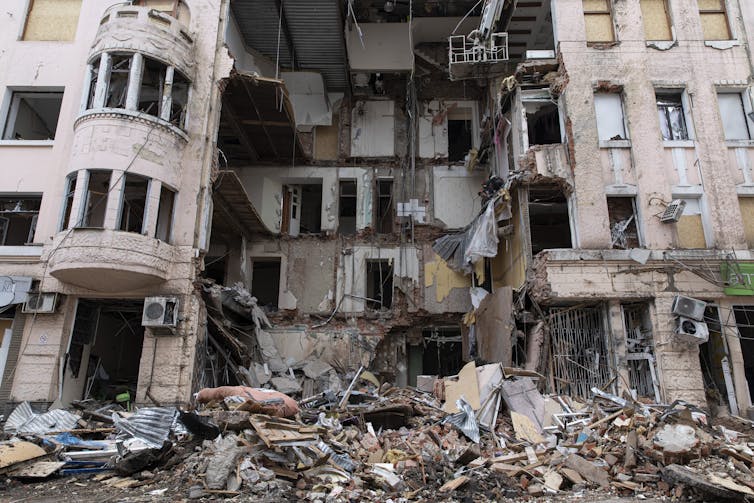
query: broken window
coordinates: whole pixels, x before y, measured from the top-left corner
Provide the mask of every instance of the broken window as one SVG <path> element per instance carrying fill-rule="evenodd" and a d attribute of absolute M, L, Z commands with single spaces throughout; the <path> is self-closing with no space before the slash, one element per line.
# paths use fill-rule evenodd
<path fill-rule="evenodd" d="M 611 234 L 611 244 L 612 248 L 625 249 L 641 247 L 638 231 L 635 202 L 635 198 L 631 197 L 607 197 L 608 212 Z"/>
<path fill-rule="evenodd" d="M 2 140 L 54 140 L 64 92 L 24 92 L 14 91 L 11 96 L 10 105 L 6 119 Z"/>
<path fill-rule="evenodd" d="M 529 146 L 535 145 L 556 144 L 561 143 L 561 134 L 558 104 L 548 97 L 547 99 L 531 100 L 526 100 L 523 102 L 526 114 L 528 137 Z"/>
<path fill-rule="evenodd" d="M 176 70 L 173 77 L 171 100 L 171 108 L 169 122 L 174 125 L 181 128 L 185 126 L 187 111 L 190 83 L 188 79 Z"/>
<path fill-rule="evenodd" d="M 447 114 L 448 148 L 448 162 L 455 162 L 463 161 L 473 145 L 473 140 L 472 109 L 468 107 L 449 106 Z"/>
<path fill-rule="evenodd" d="M 77 174 L 73 173 L 66 178 L 66 187 L 64 195 L 64 206 L 62 216 L 62 220 L 60 226 L 60 230 L 65 230 L 69 228 L 72 209 L 77 179 Z"/>
<path fill-rule="evenodd" d="M 80 227 L 86 227 L 100 228 L 104 227 L 104 223 L 111 176 L 111 171 L 89 171 L 88 176 L 87 188 L 82 204 L 83 212 Z"/>
<path fill-rule="evenodd" d="M 665 41 L 673 39 L 669 12 L 667 0 L 640 0 L 644 29 L 645 39 L 649 41 Z"/>
<path fill-rule="evenodd" d="M 377 310 L 390 308 L 392 304 L 393 276 L 393 271 L 392 266 L 389 260 L 376 259 L 378 260 L 366 260 L 367 284 L 366 295 L 369 300 L 366 301 L 367 308 Z"/>
<path fill-rule="evenodd" d="M 545 249 L 566 248 L 571 248 L 572 246 L 568 205 L 566 197 L 558 187 L 552 186 L 531 186 L 529 190 L 529 218 L 532 254 L 536 254 Z"/>
<path fill-rule="evenodd" d="M 8 197 L 4 197 L 0 199 L 0 246 L 21 246 L 33 242 L 41 201 L 41 197 L 26 197 L 20 198 Z"/>
<path fill-rule="evenodd" d="M 601 389 L 610 384 L 612 377 L 612 359 L 609 351 L 607 333 L 603 319 L 603 309 L 599 307 L 582 308 L 564 307 L 549 309 L 549 319 L 554 385 L 556 394 L 571 394 L 587 400 L 593 396 L 591 388 L 596 387 Z"/>
<path fill-rule="evenodd" d="M 726 0 L 698 0 L 699 10 L 704 38 L 706 40 L 729 40 L 732 38 L 725 5 Z"/>
<path fill-rule="evenodd" d="M 226 280 L 227 254 L 219 257 L 215 256 L 207 256 L 204 260 L 205 263 L 204 268 L 204 277 L 215 280 L 215 282 L 221 285 L 224 285 Z"/>
<path fill-rule="evenodd" d="M 614 33 L 611 8 L 611 0 L 583 0 L 583 6 L 586 29 L 586 39 L 587 43 L 591 43 L 610 42 L 614 41 Z"/>
<path fill-rule="evenodd" d="M 300 229 L 299 233 L 310 233 L 315 234 L 321 232 L 322 187 L 322 184 L 310 184 L 301 186 Z"/>
<path fill-rule="evenodd" d="M 144 229 L 144 219 L 146 212 L 146 208 L 149 183 L 149 179 L 133 174 L 128 173 L 124 176 L 120 220 L 118 230 L 137 233 L 143 233 Z"/>
<path fill-rule="evenodd" d="M 112 56 L 111 66 L 105 102 L 105 106 L 109 108 L 126 108 L 126 98 L 128 87 L 129 76 L 132 59 L 132 55 L 116 55 Z"/>
<path fill-rule="evenodd" d="M 160 240 L 167 242 L 169 242 L 171 237 L 175 199 L 176 192 L 163 185 L 161 187 L 156 227 L 155 237 Z"/>
<path fill-rule="evenodd" d="M 127 392 L 132 398 L 136 395 L 145 329 L 141 324 L 144 301 L 119 299 L 107 300 L 99 300 L 79 299 L 66 360 L 62 394 L 64 401 L 71 401 L 90 398 L 101 402 L 114 402 L 117 395 Z"/>
<path fill-rule="evenodd" d="M 683 199 L 686 203 L 682 215 L 676 225 L 678 237 L 678 247 L 684 249 L 697 249 L 706 248 L 706 242 L 703 225 L 700 199 L 694 198 Z"/>
<path fill-rule="evenodd" d="M 277 310 L 278 304 L 280 282 L 281 262 L 281 258 L 273 258 L 255 259 L 252 259 L 252 276 L 251 291 L 252 295 L 256 297 L 258 305 L 273 310 Z"/>
<path fill-rule="evenodd" d="M 389 234 L 393 232 L 393 222 L 394 218 L 393 201 L 393 180 L 378 180 L 376 184 L 376 199 L 375 228 L 377 233 L 382 234 Z"/>
<path fill-rule="evenodd" d="M 754 306 L 748 306 L 740 305 L 738 306 L 733 306 L 733 310 L 735 317 L 735 321 L 738 331 L 744 363 L 744 374 L 748 384 L 750 396 L 754 402 Z"/>
<path fill-rule="evenodd" d="M 655 364 L 654 347 L 651 318 L 649 312 L 649 306 L 645 303 L 622 305 L 623 318 L 626 337 L 626 353 L 630 387 L 638 396 L 650 398 L 657 402 L 661 401 Z"/>
<path fill-rule="evenodd" d="M 739 201 L 740 209 L 743 220 L 743 227 L 745 236 L 749 249 L 754 249 L 754 197 L 739 197 Z"/>
<path fill-rule="evenodd" d="M 421 375 L 435 375 L 440 377 L 456 375 L 463 366 L 462 355 L 462 339 L 461 330 L 457 327 L 434 327 L 422 331 L 422 364 Z"/>
<path fill-rule="evenodd" d="M 627 139 L 622 99 L 621 95 L 617 93 L 604 93 L 600 92 L 594 94 L 598 133 L 600 141 L 621 140 Z"/>
<path fill-rule="evenodd" d="M 718 92 L 718 103 L 723 125 L 726 140 L 749 140 L 753 138 L 752 133 L 754 126 L 752 119 L 747 117 L 747 107 L 745 107 L 745 101 L 744 93 L 736 92 Z"/>
<path fill-rule="evenodd" d="M 138 101 L 138 110 L 145 113 L 155 116 L 160 117 L 162 110 L 162 100 L 165 82 L 165 78 L 167 67 L 165 64 L 149 58 L 144 58 L 144 67 Z"/>
<path fill-rule="evenodd" d="M 30 0 L 22 40 L 27 41 L 74 41 L 81 7 L 82 0 Z"/>
<path fill-rule="evenodd" d="M 338 230 L 340 234 L 347 235 L 352 235 L 356 233 L 357 196 L 357 186 L 356 181 L 340 181 L 339 186 L 339 192 L 340 196 L 339 203 L 339 223 Z"/>
<path fill-rule="evenodd" d="M 690 139 L 687 127 L 683 102 L 683 93 L 680 91 L 656 91 L 656 100 L 662 136 L 664 140 L 686 140 Z"/>

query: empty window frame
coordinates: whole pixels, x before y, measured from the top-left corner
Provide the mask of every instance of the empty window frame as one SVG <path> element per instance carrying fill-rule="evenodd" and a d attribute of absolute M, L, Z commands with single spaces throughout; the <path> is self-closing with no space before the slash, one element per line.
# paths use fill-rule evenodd
<path fill-rule="evenodd" d="M 77 174 L 74 173 L 66 177 L 64 197 L 63 209 L 61 217 L 62 219 L 59 226 L 60 230 L 65 230 L 69 228 L 70 224 L 70 220 L 77 181 Z"/>
<path fill-rule="evenodd" d="M 133 56 L 131 55 L 113 54 L 107 90 L 105 101 L 105 106 L 109 108 L 125 108 L 128 88 L 129 77 Z"/>
<path fill-rule="evenodd" d="M 744 363 L 744 374 L 747 381 L 751 399 L 754 401 L 754 306 L 750 305 L 733 305 L 733 310 L 735 321 L 738 331 Z"/>
<path fill-rule="evenodd" d="M 526 116 L 528 141 L 529 146 L 535 145 L 556 144 L 561 143 L 561 135 L 559 111 L 557 102 L 548 97 L 534 100 L 524 99 L 523 104 Z"/>
<path fill-rule="evenodd" d="M 697 198 L 684 198 L 686 204 L 682 215 L 676 224 L 678 248 L 685 249 L 702 249 L 707 247 L 704 231 L 701 207 L 701 200 Z"/>
<path fill-rule="evenodd" d="M 599 307 L 581 308 L 566 307 L 549 309 L 549 323 L 555 391 L 559 394 L 568 394 L 588 399 L 593 395 L 592 387 L 602 388 L 609 385 L 612 379 L 612 348 L 608 346 L 608 332 L 604 321 L 603 308 Z"/>
<path fill-rule="evenodd" d="M 536 254 L 545 249 L 572 248 L 569 213 L 567 200 L 561 189 L 555 186 L 533 186 L 529 188 L 529 201 L 528 206 L 530 235 L 532 254 Z"/>
<path fill-rule="evenodd" d="M 718 92 L 718 103 L 726 140 L 750 140 L 754 138 L 751 131 L 754 131 L 754 120 L 747 116 L 747 112 L 751 112 L 751 108 L 746 106 L 746 98 L 745 93 L 737 92 Z"/>
<path fill-rule="evenodd" d="M 122 231 L 138 233 L 142 233 L 146 230 L 144 228 L 149 186 L 149 179 L 133 174 L 127 173 L 124 177 L 119 224 L 118 229 Z"/>
<path fill-rule="evenodd" d="M 101 228 L 104 226 L 108 196 L 112 171 L 89 171 L 87 178 L 87 186 L 82 203 L 82 216 L 79 227 Z"/>
<path fill-rule="evenodd" d="M 301 186 L 300 221 L 300 233 L 305 233 L 316 234 L 321 232 L 322 187 L 322 184 L 309 184 Z M 296 209 L 292 208 L 293 212 Z"/>
<path fill-rule="evenodd" d="M 691 138 L 687 124 L 682 91 L 674 91 L 656 90 L 656 101 L 662 138 L 667 141 L 678 140 L 688 140 Z"/>
<path fill-rule="evenodd" d="M 393 180 L 377 180 L 376 184 L 375 199 L 375 206 L 376 210 L 375 217 L 375 229 L 378 234 L 389 234 L 393 232 L 394 211 L 393 206 Z"/>
<path fill-rule="evenodd" d="M 726 0 L 698 0 L 699 11 L 702 27 L 704 39 L 709 41 L 720 40 L 729 40 L 732 38 L 726 6 Z"/>
<path fill-rule="evenodd" d="M 611 0 L 583 0 L 583 6 L 586 29 L 586 43 L 599 43 L 612 42 L 616 39 L 612 19 Z"/>
<path fill-rule="evenodd" d="M 19 246 L 31 243 L 33 242 L 41 201 L 41 196 L 37 197 L 11 197 L 5 196 L 0 198 L 0 246 Z"/>
<path fill-rule="evenodd" d="M 379 259 L 373 260 L 366 260 L 366 274 L 367 278 L 366 291 L 366 296 L 369 300 L 366 301 L 367 308 L 375 310 L 388 309 L 392 306 L 393 282 L 393 269 L 389 260 Z"/>
<path fill-rule="evenodd" d="M 650 398 L 655 401 L 660 402 L 660 395 L 655 362 L 652 323 L 647 302 L 621 305 L 624 324 L 626 341 L 626 356 L 630 388 L 640 397 Z"/>
<path fill-rule="evenodd" d="M 473 109 L 469 106 L 460 106 L 449 104 L 447 114 L 448 150 L 448 162 L 459 162 L 464 160 L 469 151 L 473 148 L 474 142 Z"/>
<path fill-rule="evenodd" d="M 357 185 L 356 181 L 348 180 L 341 180 L 339 183 L 339 217 L 338 232 L 343 235 L 352 235 L 356 233 L 357 196 Z"/>
<path fill-rule="evenodd" d="M 623 140 L 628 139 L 623 107 L 622 98 L 620 94 L 616 93 L 605 93 L 599 92 L 594 95 L 599 141 Z"/>
<path fill-rule="evenodd" d="M 739 202 L 743 223 L 744 233 L 749 249 L 754 249 L 754 197 L 739 197 Z"/>
<path fill-rule="evenodd" d="M 138 111 L 159 117 L 162 115 L 162 100 L 165 83 L 167 65 L 149 58 L 145 58 L 138 101 Z"/>
<path fill-rule="evenodd" d="M 645 38 L 648 41 L 668 41 L 673 39 L 671 19 L 668 7 L 668 0 L 640 0 Z"/>
<path fill-rule="evenodd" d="M 15 91 L 11 93 L 10 104 L 5 122 L 2 139 L 7 140 L 54 140 L 64 92 L 29 92 Z"/>
<path fill-rule="evenodd" d="M 637 218 L 635 198 L 631 197 L 608 197 L 607 202 L 611 236 L 611 248 L 624 249 L 637 248 L 641 246 L 637 223 Z"/>
<path fill-rule="evenodd" d="M 268 310 L 277 310 L 278 305 L 280 282 L 281 262 L 281 258 L 252 258 L 252 271 L 251 294 L 257 298 L 258 305 L 264 307 Z"/>
<path fill-rule="evenodd" d="M 164 185 L 161 186 L 155 237 L 160 240 L 167 242 L 171 240 L 174 209 L 176 193 Z"/>
<path fill-rule="evenodd" d="M 82 0 L 30 0 L 22 40 L 27 41 L 71 41 L 75 39 L 76 30 L 80 13 Z"/>

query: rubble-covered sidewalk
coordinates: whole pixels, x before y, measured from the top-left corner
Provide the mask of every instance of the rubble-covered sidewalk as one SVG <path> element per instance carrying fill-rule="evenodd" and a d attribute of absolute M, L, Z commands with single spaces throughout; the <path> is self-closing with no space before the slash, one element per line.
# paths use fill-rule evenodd
<path fill-rule="evenodd" d="M 385 385 L 362 368 L 344 377 L 348 384 L 342 392 L 327 392 L 299 401 L 274 390 L 239 386 L 200 390 L 193 411 L 182 411 L 172 407 L 146 407 L 128 411 L 119 405 L 80 402 L 70 410 L 55 410 L 37 415 L 28 404 L 21 404 L 4 422 L 4 440 L 0 446 L 0 468 L 8 491 L 17 493 L 23 487 L 31 493 L 41 484 L 92 484 L 115 489 L 140 488 L 142 497 L 149 499 L 249 498 L 255 500 L 290 498 L 307 501 L 483 501 L 600 493 L 615 496 L 693 498 L 703 500 L 744 500 L 754 496 L 752 422 L 737 417 L 713 418 L 689 403 L 647 404 L 593 389 L 593 399 L 584 402 L 568 396 L 543 396 L 537 389 L 538 377 L 534 373 L 492 364 L 476 367 L 472 361 L 453 378 L 422 380 L 424 390 Z"/>

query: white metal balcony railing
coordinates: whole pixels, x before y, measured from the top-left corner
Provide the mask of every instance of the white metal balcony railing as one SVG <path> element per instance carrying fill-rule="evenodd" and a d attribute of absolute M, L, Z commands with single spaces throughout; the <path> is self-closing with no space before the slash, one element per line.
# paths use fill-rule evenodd
<path fill-rule="evenodd" d="M 491 63 L 497 63 L 509 60 L 508 47 L 508 34 L 504 32 L 502 33 L 492 33 L 487 41 L 481 42 L 477 39 L 471 38 L 464 35 L 454 35 L 449 38 L 449 62 L 452 70 L 453 65 L 466 64 Z"/>

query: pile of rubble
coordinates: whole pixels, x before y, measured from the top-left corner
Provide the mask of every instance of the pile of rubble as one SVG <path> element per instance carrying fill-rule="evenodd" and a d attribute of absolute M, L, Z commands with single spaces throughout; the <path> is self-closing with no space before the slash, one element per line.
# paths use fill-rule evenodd
<path fill-rule="evenodd" d="M 306 501 L 406 500 L 425 501 L 473 499 L 480 502 L 597 490 L 619 495 L 669 496 L 740 500 L 754 497 L 752 423 L 739 417 L 711 419 L 705 412 L 687 403 L 646 404 L 594 388 L 590 401 L 563 396 L 543 396 L 537 389 L 537 374 L 494 364 L 477 367 L 471 362 L 452 378 L 420 377 L 419 388 L 397 388 L 382 383 L 362 368 L 352 375 L 345 390 L 335 393 L 329 391 L 298 401 L 275 390 L 240 386 L 205 389 L 197 393 L 195 410 L 183 411 L 170 407 L 145 407 L 131 412 L 114 405 L 77 404 L 78 409 L 34 413 L 27 403 L 19 406 L 4 423 L 6 440 L 0 443 L 0 474 L 21 481 L 71 476 L 88 477 L 116 488 L 144 487 L 154 497 L 169 493 L 194 499 L 230 497 L 242 494 L 262 498 L 294 497 Z"/>

